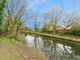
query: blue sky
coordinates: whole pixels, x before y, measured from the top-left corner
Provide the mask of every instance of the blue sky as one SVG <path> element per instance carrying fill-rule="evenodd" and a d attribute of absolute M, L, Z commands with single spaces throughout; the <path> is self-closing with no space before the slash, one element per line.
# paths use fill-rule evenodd
<path fill-rule="evenodd" d="M 38 14 L 41 15 L 47 11 L 52 7 L 54 6 L 58 6 L 63 7 L 61 5 L 61 1 L 59 0 L 28 0 L 27 1 L 29 5 L 28 10 L 30 13 L 34 13 L 33 12 L 38 15 Z M 74 9 L 74 4 L 73 3 L 75 3 L 75 8 L 76 6 L 75 10 L 77 11 L 79 12 L 80 10 L 80 0 L 62 0 L 64 10 L 68 13 L 72 13 L 70 12 L 74 11 L 73 7 Z M 34 25 L 32 20 L 32 22 L 28 21 L 31 23 L 28 23 L 28 26 L 33 27 Z M 74 1 L 75 2 L 73 2 L 73 1 Z M 42 21 L 41 22 L 42 24 Z M 26 1 L 26 0 L 25 0 L 25 1 Z"/>
<path fill-rule="evenodd" d="M 58 5 L 56 6 L 61 6 L 61 4 L 60 0 L 28 0 L 29 5 L 30 3 L 29 10 L 30 11 L 32 11 L 36 13 L 42 13 L 48 10 L 50 7 L 54 6 Z M 66 0 L 62 0 L 63 6 L 65 10 L 69 11 L 73 10 L 73 0 Z M 80 0 L 74 0 L 75 1 L 75 5 L 77 10 L 80 10 Z"/>

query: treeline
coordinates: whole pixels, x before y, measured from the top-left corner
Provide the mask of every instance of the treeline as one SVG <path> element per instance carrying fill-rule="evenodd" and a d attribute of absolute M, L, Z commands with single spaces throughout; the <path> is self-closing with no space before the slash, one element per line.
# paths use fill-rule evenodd
<path fill-rule="evenodd" d="M 34 23 L 34 29 L 26 28 L 28 29 L 26 30 L 30 29 L 29 30 L 41 32 L 53 34 L 66 34 L 73 35 L 80 36 L 80 17 L 79 13 L 75 12 L 74 12 L 70 14 L 68 14 L 64 11 L 61 11 L 63 10 L 58 7 L 55 7 L 51 8 L 51 9 L 42 15 L 44 15 L 43 18 L 44 16 L 42 26 L 39 25 L 39 22 L 36 22 L 39 20 L 37 18 L 39 17 L 36 17 L 33 19 Z M 58 27 L 62 29 L 62 31 L 57 30 Z"/>
<path fill-rule="evenodd" d="M 34 22 L 35 26 L 34 27 L 34 31 L 45 32 L 43 33 L 57 34 L 66 34 L 73 35 L 80 36 L 80 14 L 76 11 L 74 11 L 70 14 L 65 11 L 61 8 L 59 7 L 61 6 L 53 6 L 53 7 L 48 10 L 48 11 L 43 14 L 44 19 L 43 17 L 43 23 L 41 27 L 40 28 L 39 23 L 38 21 L 37 23 L 38 19 L 32 19 L 35 21 L 37 22 Z M 58 30 L 62 30 L 61 29 L 63 30 L 59 32 L 57 29 L 57 27 L 62 28 Z M 36 18 L 37 18 L 37 17 L 36 16 Z"/>
<path fill-rule="evenodd" d="M 0 0 L 0 35 L 5 35 L 9 37 L 13 37 L 17 39 L 18 39 L 18 38 L 20 35 L 21 29 L 24 29 L 25 25 L 25 23 L 24 25 L 25 20 L 23 20 L 23 16 L 24 17 L 26 12 L 26 8 L 28 5 L 22 0 Z"/>
<path fill-rule="evenodd" d="M 56 31 L 56 27 L 59 26 L 64 26 L 64 30 L 70 29 L 69 30 L 71 31 L 67 32 L 64 32 L 64 34 L 67 34 L 76 35 L 80 36 L 80 17 L 79 13 L 78 13 L 75 11 L 74 11 L 70 14 L 66 13 L 63 9 L 63 5 L 62 7 L 58 6 L 54 6 L 52 7 L 48 10 L 46 10 L 48 11 L 42 14 L 44 15 L 40 16 L 39 16 L 35 14 L 29 14 L 28 12 L 28 8 L 29 4 L 26 2 L 22 0 L 1 0 L 0 3 L 0 35 L 6 35 L 10 37 L 14 37 L 14 38 L 18 39 L 19 36 L 20 38 L 21 32 L 22 29 L 26 30 L 30 30 L 42 32 L 54 34 L 55 34 L 59 33 Z M 25 26 L 25 22 L 27 22 L 27 20 L 34 21 L 34 29 L 30 29 L 29 27 L 26 27 L 27 23 Z M 41 20 L 39 19 L 43 20 L 42 26 L 39 24 L 41 23 L 37 21 Z M 62 0 L 61 0 L 61 4 L 62 2 Z M 61 33 L 63 33 L 62 31 Z"/>
<path fill-rule="evenodd" d="M 65 11 L 61 11 L 59 7 L 58 10 L 56 6 L 56 8 L 52 7 L 54 8 L 50 9 L 52 11 L 47 12 L 45 18 L 44 17 L 44 22 L 42 28 L 41 28 L 43 33 L 44 32 L 55 34 L 59 34 L 57 33 L 62 34 L 66 34 L 73 35 L 80 36 L 80 17 L 79 13 L 75 12 L 71 13 L 73 14 L 68 15 L 67 13 L 65 14 L 64 15 Z M 58 32 L 58 30 L 62 30 L 62 32 Z M 57 30 L 58 26 L 60 28 L 62 28 Z"/>

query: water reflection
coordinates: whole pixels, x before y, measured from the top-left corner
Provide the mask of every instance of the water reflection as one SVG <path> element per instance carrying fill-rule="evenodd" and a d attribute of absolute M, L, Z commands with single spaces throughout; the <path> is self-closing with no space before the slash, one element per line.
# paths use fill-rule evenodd
<path fill-rule="evenodd" d="M 38 51 L 43 53 L 44 55 L 48 57 L 49 60 L 80 60 L 80 44 L 79 43 L 75 43 L 62 40 L 64 41 L 62 41 L 58 39 L 54 38 L 47 37 L 39 36 L 34 35 L 36 36 L 31 35 L 33 36 L 29 35 L 27 35 L 25 38 L 26 41 L 29 47 L 37 49 Z"/>

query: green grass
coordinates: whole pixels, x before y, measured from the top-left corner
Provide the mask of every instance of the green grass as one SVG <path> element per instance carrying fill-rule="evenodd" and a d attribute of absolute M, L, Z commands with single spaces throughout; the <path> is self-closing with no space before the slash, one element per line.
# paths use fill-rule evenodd
<path fill-rule="evenodd" d="M 6 37 L 0 37 L 0 44 L 15 44 L 16 42 L 16 40 L 12 38 L 11 39 Z"/>
<path fill-rule="evenodd" d="M 25 47 L 27 46 L 21 43 L 16 43 L 16 40 L 12 38 L 5 37 L 1 37 L 0 35 L 0 60 L 48 60 L 46 59 L 42 56 L 43 55 L 39 53 L 34 49 L 30 49 L 29 47 Z M 36 52 L 37 52 L 37 53 L 36 54 Z M 28 58 L 27 59 L 27 57 L 28 57 Z"/>
<path fill-rule="evenodd" d="M 11 39 L 7 37 L 4 37 L 0 36 L 0 60 L 24 60 L 24 59 L 18 51 L 15 46 L 16 42 L 16 40 L 12 38 Z"/>

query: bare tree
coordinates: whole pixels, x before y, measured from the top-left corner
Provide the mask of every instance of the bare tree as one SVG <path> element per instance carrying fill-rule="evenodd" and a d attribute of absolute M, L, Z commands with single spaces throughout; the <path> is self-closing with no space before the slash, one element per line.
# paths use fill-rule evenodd
<path fill-rule="evenodd" d="M 70 15 L 66 15 L 66 16 L 63 21 L 63 26 L 64 24 L 65 29 L 70 28 L 75 25 L 79 24 L 80 22 L 80 17 L 78 13 L 74 12 Z"/>
<path fill-rule="evenodd" d="M 53 34 L 55 34 L 56 30 L 56 26 L 57 26 L 62 16 L 63 11 L 61 11 L 63 10 L 56 6 L 51 8 L 50 9 L 47 14 L 48 14 L 49 22 L 51 25 L 53 29 Z"/>
<path fill-rule="evenodd" d="M 5 10 L 5 14 L 6 26 L 9 33 L 9 34 L 13 34 L 11 33 L 16 34 L 17 37 L 19 30 L 23 27 L 21 27 L 24 23 L 23 24 L 24 20 L 21 18 L 25 15 L 26 11 L 26 10 L 28 6 L 29 5 L 23 2 L 25 1 L 21 0 L 15 0 L 11 1 L 13 0 L 8 0 L 7 3 Z"/>
<path fill-rule="evenodd" d="M 71 15 L 67 15 L 63 20 L 63 26 L 65 27 L 65 31 L 66 29 L 71 27 L 73 23 L 73 20 Z"/>
<path fill-rule="evenodd" d="M 39 23 L 40 16 L 36 15 L 38 14 L 32 13 L 34 14 L 29 14 L 28 17 L 28 19 L 34 22 L 34 30 L 37 31 L 38 31 L 38 30 L 40 26 L 40 21 Z"/>

